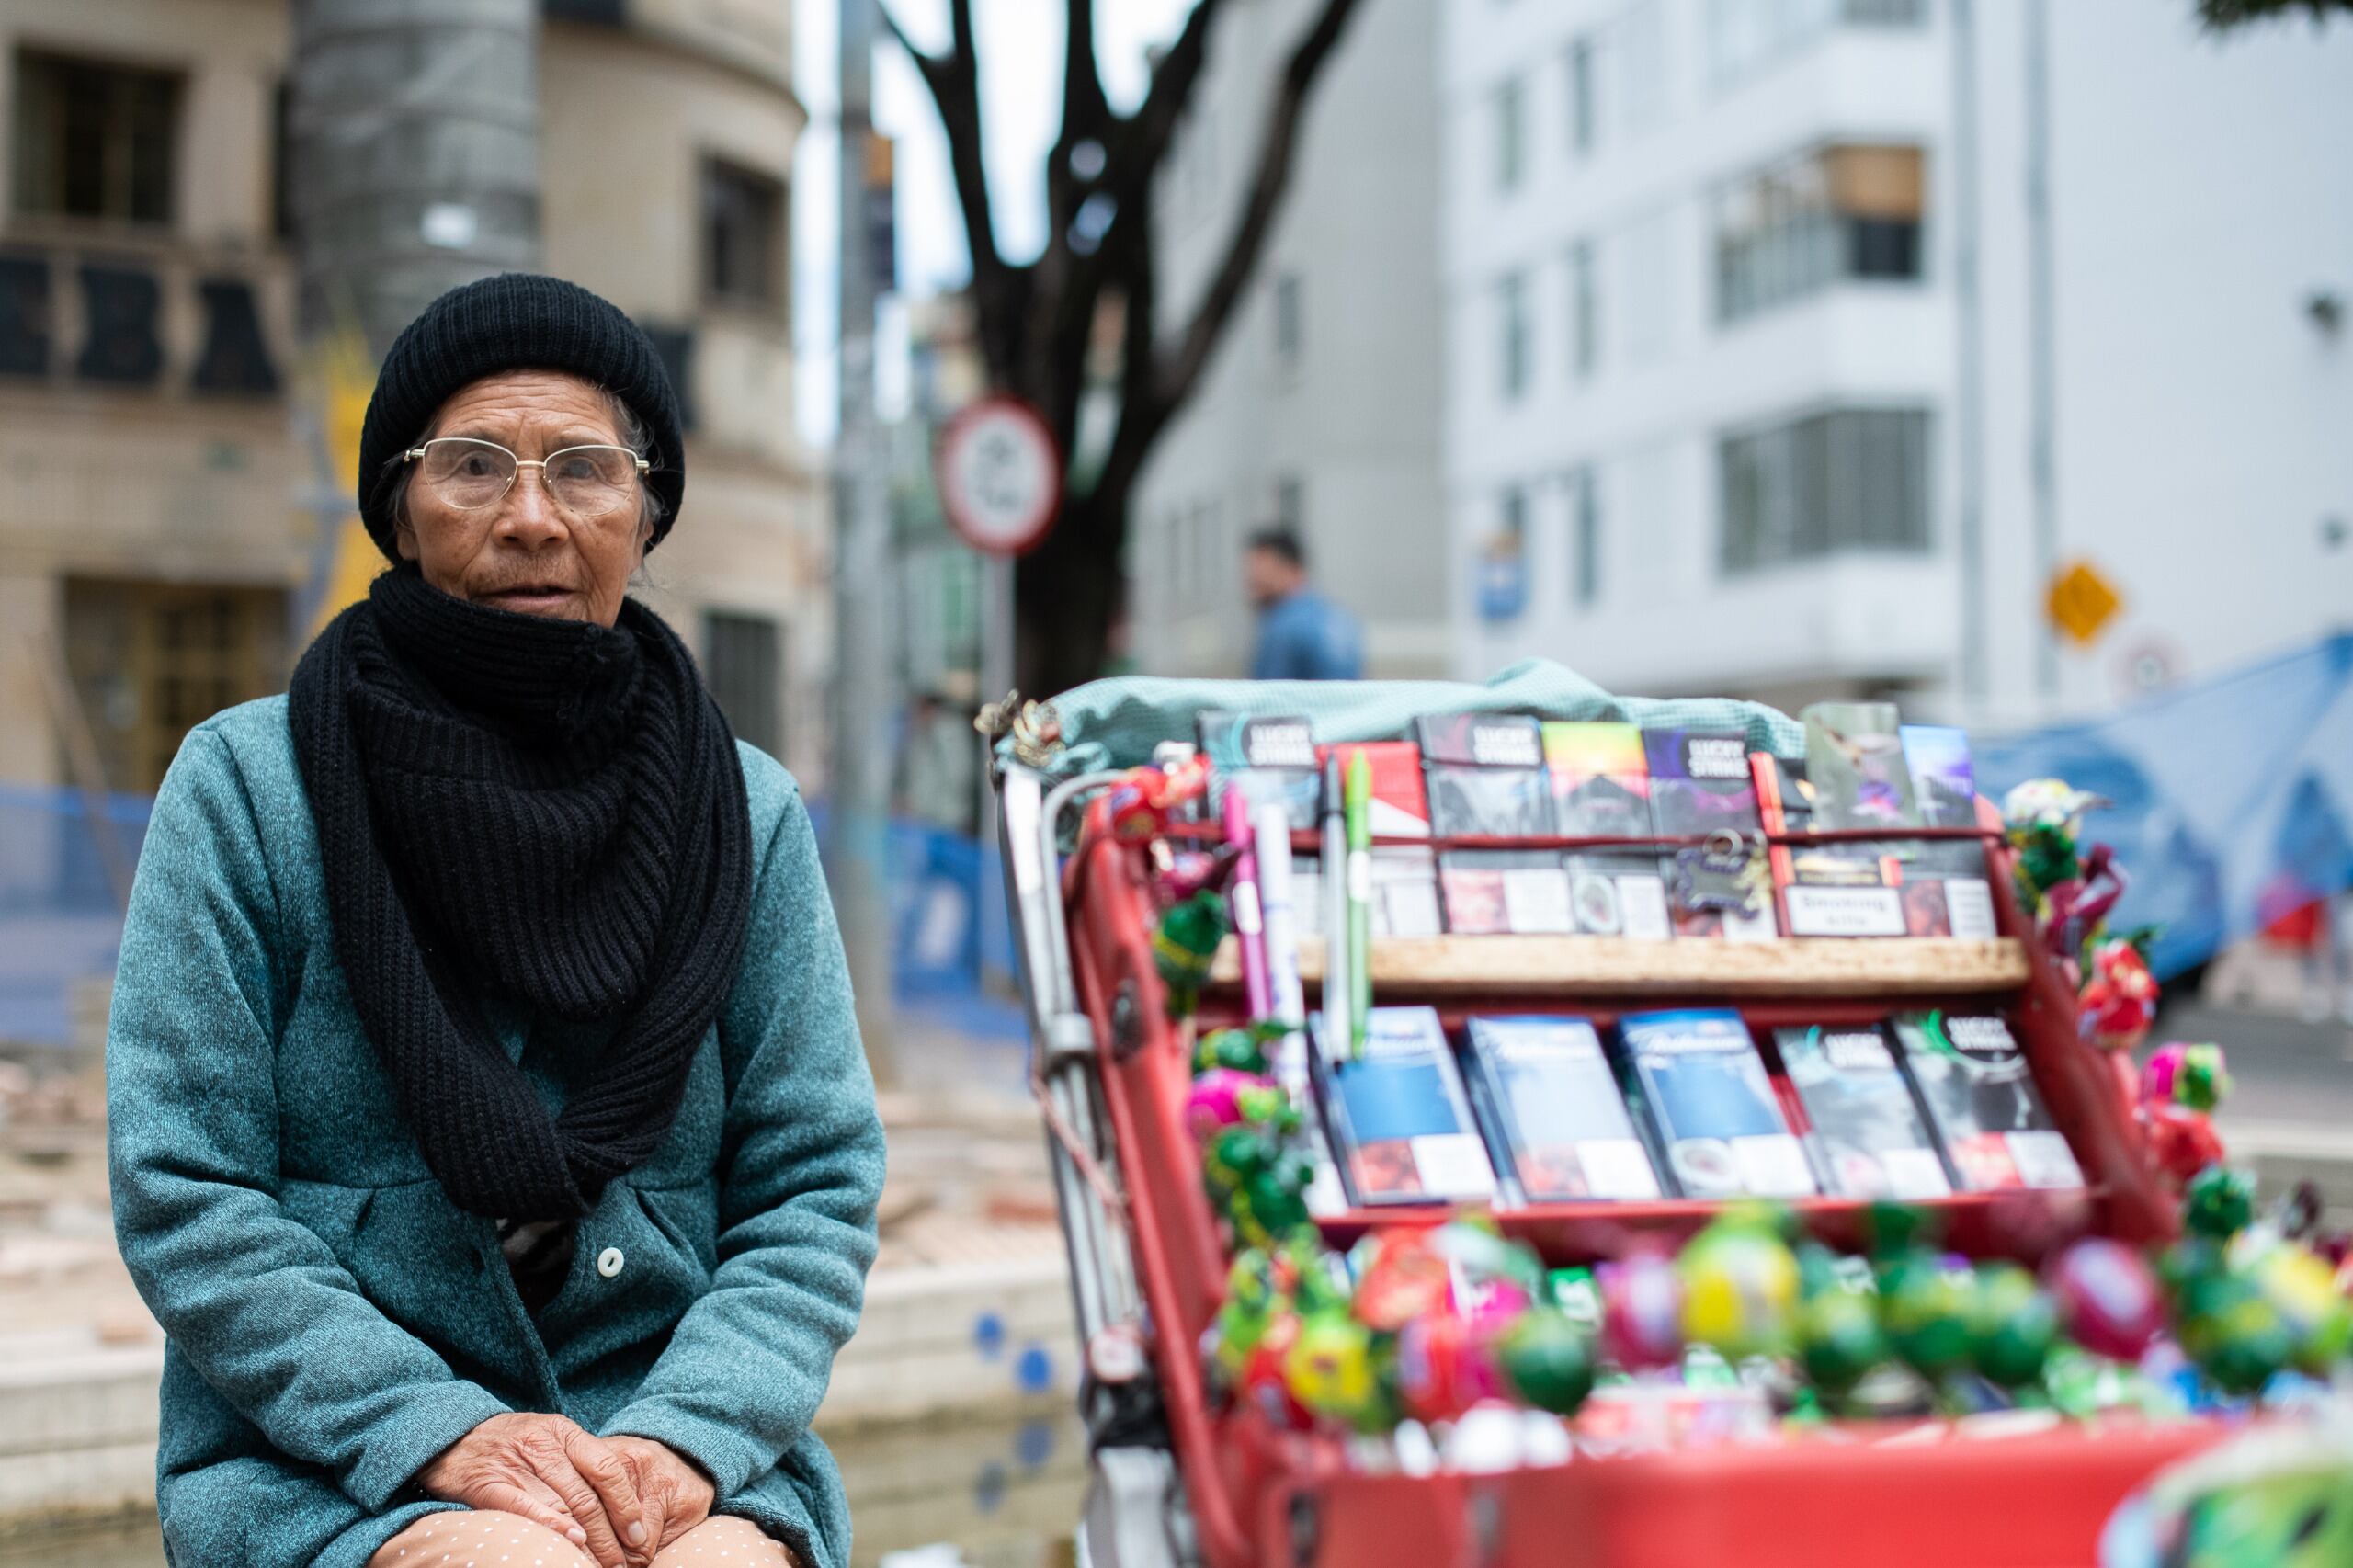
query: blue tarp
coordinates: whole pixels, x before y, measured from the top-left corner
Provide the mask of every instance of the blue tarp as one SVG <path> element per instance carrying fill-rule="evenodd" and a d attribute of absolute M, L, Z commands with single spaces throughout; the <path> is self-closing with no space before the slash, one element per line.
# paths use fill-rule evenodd
<path fill-rule="evenodd" d="M 2353 886 L 2353 633 L 2345 633 L 2237 673 L 2151 698 L 2105 719 L 2013 734 L 1974 736 L 1979 788 L 1997 801 L 2007 789 L 2028 778 L 2052 776 L 2112 802 L 2086 818 L 2086 837 L 2113 844 L 2131 882 L 2111 920 L 2119 926 L 2162 926 L 2151 959 L 2160 979 L 2192 967 L 2290 909 Z"/>

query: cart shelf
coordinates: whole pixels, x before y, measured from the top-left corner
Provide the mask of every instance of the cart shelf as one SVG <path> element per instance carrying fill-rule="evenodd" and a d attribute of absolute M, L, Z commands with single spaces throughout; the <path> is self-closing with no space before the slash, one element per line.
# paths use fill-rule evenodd
<path fill-rule="evenodd" d="M 1694 940 L 1647 941 L 1612 937 L 1495 935 L 1492 936 L 1377 938 L 1370 945 L 1372 979 L 1385 998 L 1468 996 L 1676 997 L 1680 999 L 1950 996 L 2017 990 L 2031 978 L 2028 955 L 2019 940 L 1799 938 L 1753 943 Z M 1299 940 L 1301 976 L 1311 984 L 1321 980 L 1324 958 L 1324 939 L 1309 936 Z M 1222 987 L 1240 984 L 1238 949 L 1230 937 L 1217 955 L 1211 983 Z"/>

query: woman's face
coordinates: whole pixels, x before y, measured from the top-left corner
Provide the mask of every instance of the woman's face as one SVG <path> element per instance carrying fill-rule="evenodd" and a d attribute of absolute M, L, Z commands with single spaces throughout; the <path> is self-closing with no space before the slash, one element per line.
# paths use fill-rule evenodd
<path fill-rule="evenodd" d="M 414 474 L 408 486 L 396 541 L 403 559 L 415 562 L 427 583 L 455 597 L 517 612 L 613 625 L 651 531 L 642 499 L 609 517 L 588 521 L 567 514 L 551 502 L 540 468 L 521 469 L 500 500 L 468 511 L 452 506 Z M 578 377 L 553 371 L 520 370 L 497 373 L 471 383 L 442 404 L 425 437 L 468 437 L 494 443 L 531 462 L 571 446 L 620 444 L 611 404 L 605 392 Z"/>

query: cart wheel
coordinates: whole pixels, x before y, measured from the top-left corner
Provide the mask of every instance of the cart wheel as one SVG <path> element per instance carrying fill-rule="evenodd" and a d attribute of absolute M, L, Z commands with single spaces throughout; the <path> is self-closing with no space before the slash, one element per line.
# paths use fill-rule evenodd
<path fill-rule="evenodd" d="M 1158 1447 L 1106 1447 L 1094 1453 L 1078 1542 L 1082 1568 L 1200 1568 L 1190 1514 L 1169 1452 Z"/>

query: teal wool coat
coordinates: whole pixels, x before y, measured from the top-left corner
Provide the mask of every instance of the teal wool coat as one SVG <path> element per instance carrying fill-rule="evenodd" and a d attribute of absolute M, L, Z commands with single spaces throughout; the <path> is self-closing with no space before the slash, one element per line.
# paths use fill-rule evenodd
<path fill-rule="evenodd" d="M 789 773 L 761 752 L 741 747 L 756 864 L 748 943 L 733 988 L 695 1061 L 673 1132 L 583 1221 L 569 1277 L 536 1319 L 523 1309 L 488 1221 L 453 1208 L 426 1167 L 351 1003 L 335 953 L 312 819 L 281 697 L 231 709 L 193 731 L 164 781 L 137 870 L 110 1016 L 108 1073 L 114 1212 L 122 1256 L 165 1333 L 157 1501 L 174 1568 L 360 1568 L 379 1545 L 436 1506 L 413 1485 L 419 1468 L 484 1418 L 507 1411 L 561 1412 L 593 1432 L 654 1437 L 698 1462 L 716 1480 L 720 1511 L 748 1517 L 816 1568 L 847 1568 L 851 1529 L 837 1469 L 810 1428 L 839 1347 L 858 1324 L 883 1168 L 883 1142 L 839 942 L 804 805 Z M 492 1006 L 493 1023 L 552 1109 L 601 1038 L 593 1030 L 544 1025 Z"/>

